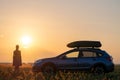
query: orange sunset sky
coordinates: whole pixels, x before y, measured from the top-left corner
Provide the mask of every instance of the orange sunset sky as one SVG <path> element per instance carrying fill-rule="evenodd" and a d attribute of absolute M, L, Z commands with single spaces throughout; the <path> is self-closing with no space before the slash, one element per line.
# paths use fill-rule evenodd
<path fill-rule="evenodd" d="M 112 57 L 113 55 L 114 63 L 120 64 L 120 11 L 120 0 L 0 0 L 0 62 L 12 62 L 13 51 L 15 50 L 15 45 L 18 44 L 20 45 L 20 49 L 22 53 L 22 61 L 25 62 L 33 62 L 38 59 L 41 58 L 50 57 L 58 55 L 70 49 L 66 47 L 66 44 L 73 41 L 80 40 L 96 40 L 101 41 L 102 45 L 101 49 L 106 50 Z"/>

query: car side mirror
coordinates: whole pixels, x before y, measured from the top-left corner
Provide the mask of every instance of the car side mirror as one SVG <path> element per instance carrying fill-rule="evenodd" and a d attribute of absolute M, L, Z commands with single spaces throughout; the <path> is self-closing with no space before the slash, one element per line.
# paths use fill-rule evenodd
<path fill-rule="evenodd" d="M 61 59 L 66 59 L 67 57 L 66 56 L 62 56 Z"/>

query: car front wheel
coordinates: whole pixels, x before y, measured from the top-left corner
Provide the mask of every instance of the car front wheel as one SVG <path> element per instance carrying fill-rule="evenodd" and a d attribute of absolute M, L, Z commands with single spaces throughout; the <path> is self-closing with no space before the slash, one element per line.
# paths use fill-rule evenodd
<path fill-rule="evenodd" d="M 56 69 L 54 65 L 50 64 L 45 64 L 42 69 L 42 72 L 45 74 L 54 74 L 56 71 Z"/>

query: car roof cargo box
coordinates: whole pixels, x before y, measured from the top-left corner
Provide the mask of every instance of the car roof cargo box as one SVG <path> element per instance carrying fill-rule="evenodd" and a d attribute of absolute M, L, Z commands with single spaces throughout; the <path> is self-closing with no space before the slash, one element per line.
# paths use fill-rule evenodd
<path fill-rule="evenodd" d="M 82 48 L 86 47 L 89 47 L 96 48 L 94 47 L 98 48 L 102 46 L 101 42 L 99 41 L 75 41 L 70 43 L 69 44 L 68 42 L 67 47 L 72 48 L 77 48 L 75 47 L 79 48 L 84 47 Z"/>

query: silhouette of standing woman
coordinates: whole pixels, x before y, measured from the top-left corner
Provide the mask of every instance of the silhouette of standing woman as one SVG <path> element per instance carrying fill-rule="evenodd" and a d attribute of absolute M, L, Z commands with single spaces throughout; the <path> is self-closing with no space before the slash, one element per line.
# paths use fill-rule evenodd
<path fill-rule="evenodd" d="M 16 49 L 13 53 L 13 65 L 15 68 L 14 67 L 15 71 L 18 70 L 19 70 L 19 66 L 21 66 L 22 65 L 21 52 L 19 49 L 19 45 L 16 45 Z"/>

